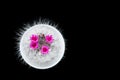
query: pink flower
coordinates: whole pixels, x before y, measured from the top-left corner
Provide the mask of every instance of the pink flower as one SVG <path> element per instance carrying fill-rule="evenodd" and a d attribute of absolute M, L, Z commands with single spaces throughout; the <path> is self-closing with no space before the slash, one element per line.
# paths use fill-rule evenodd
<path fill-rule="evenodd" d="M 39 39 L 38 35 L 34 35 L 34 33 L 30 38 L 31 41 L 38 42 L 38 37 Z"/>
<path fill-rule="evenodd" d="M 30 43 L 30 48 L 35 49 L 39 48 L 38 47 L 38 42 L 32 41 Z"/>
<path fill-rule="evenodd" d="M 44 45 L 41 47 L 41 53 L 44 54 L 48 54 L 49 50 L 49 47 Z"/>
<path fill-rule="evenodd" d="M 52 35 L 47 35 L 46 34 L 45 39 L 47 43 L 52 43 L 53 41 L 54 40 Z"/>

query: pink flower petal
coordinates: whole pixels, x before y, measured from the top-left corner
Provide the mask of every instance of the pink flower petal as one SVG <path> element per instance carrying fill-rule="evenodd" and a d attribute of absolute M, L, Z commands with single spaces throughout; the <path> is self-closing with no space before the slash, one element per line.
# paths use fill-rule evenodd
<path fill-rule="evenodd" d="M 48 46 L 44 46 L 44 44 L 41 48 L 41 53 L 44 54 L 48 54 L 49 51 L 49 47 Z"/>
<path fill-rule="evenodd" d="M 52 35 L 47 35 L 46 34 L 45 39 L 47 43 L 52 43 L 53 41 L 54 40 Z"/>
<path fill-rule="evenodd" d="M 39 48 L 38 47 L 38 42 L 32 41 L 30 43 L 30 48 L 35 49 Z"/>
<path fill-rule="evenodd" d="M 39 42 L 38 41 L 39 38 L 38 35 L 33 34 L 30 38 L 31 41 Z"/>

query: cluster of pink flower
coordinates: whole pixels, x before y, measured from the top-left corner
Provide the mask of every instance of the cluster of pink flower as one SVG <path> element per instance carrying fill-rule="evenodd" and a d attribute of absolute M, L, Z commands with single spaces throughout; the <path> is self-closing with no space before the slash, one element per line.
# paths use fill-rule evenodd
<path fill-rule="evenodd" d="M 30 38 L 30 48 L 34 50 L 36 50 L 36 49 L 41 51 L 42 54 L 48 54 L 49 52 L 49 51 L 51 44 L 53 41 L 54 40 L 52 35 L 48 35 L 44 36 L 44 34 L 37 35 L 33 34 L 32 35 Z"/>

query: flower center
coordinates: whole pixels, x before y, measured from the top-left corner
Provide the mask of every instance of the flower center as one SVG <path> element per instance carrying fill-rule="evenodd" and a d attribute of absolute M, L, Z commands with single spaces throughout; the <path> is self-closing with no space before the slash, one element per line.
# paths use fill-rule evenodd
<path fill-rule="evenodd" d="M 32 37 L 34 38 L 32 39 L 36 41 L 38 39 L 36 37 Z"/>
<path fill-rule="evenodd" d="M 49 37 L 48 40 L 49 42 L 51 39 L 51 37 Z"/>
<path fill-rule="evenodd" d="M 32 46 L 35 47 L 36 45 L 36 43 L 33 43 Z"/>
<path fill-rule="evenodd" d="M 43 48 L 43 51 L 46 52 L 48 50 L 45 48 Z"/>

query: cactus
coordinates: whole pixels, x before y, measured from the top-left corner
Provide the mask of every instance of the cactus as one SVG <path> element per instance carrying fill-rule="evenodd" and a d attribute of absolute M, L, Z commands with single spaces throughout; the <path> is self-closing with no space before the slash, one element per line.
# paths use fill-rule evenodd
<path fill-rule="evenodd" d="M 19 43 L 18 41 L 19 54 L 25 62 L 26 63 L 30 66 L 38 69 L 47 69 L 52 67 L 56 65 L 62 58 L 64 54 L 65 48 L 65 43 L 64 39 L 62 35 L 56 27 L 57 26 L 49 24 L 49 22 L 45 22 L 39 21 L 40 22 L 33 24 L 35 25 L 30 26 L 30 24 L 28 28 L 28 26 L 25 26 L 26 30 L 25 28 L 22 32 L 20 31 L 21 34 L 20 35 Z"/>

